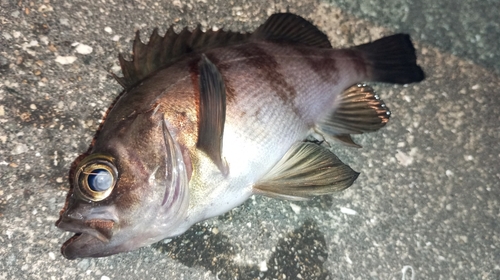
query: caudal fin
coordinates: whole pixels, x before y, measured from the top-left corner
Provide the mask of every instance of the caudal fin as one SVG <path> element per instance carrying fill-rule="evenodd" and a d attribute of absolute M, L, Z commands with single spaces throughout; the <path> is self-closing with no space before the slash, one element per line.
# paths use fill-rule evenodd
<path fill-rule="evenodd" d="M 389 83 L 404 84 L 422 81 L 425 77 L 423 70 L 416 63 L 416 58 L 415 49 L 408 34 L 397 34 L 382 38 L 373 42 L 353 47 L 357 50 L 361 52 L 366 62 L 369 67 L 370 77 L 372 81 L 385 82 Z"/>

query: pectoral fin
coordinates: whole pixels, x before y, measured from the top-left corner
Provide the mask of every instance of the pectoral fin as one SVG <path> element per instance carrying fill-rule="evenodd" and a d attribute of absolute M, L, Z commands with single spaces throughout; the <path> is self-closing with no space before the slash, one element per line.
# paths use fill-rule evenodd
<path fill-rule="evenodd" d="M 307 142 L 302 142 L 294 145 L 290 149 L 284 156 L 254 187 L 254 193 L 272 197 L 296 200 L 305 200 L 315 196 L 335 193 L 349 187 L 355 181 L 359 174 L 343 163 L 328 149 L 315 143 Z"/>
<path fill-rule="evenodd" d="M 352 134 L 358 134 L 376 131 L 384 126 L 389 120 L 390 112 L 385 104 L 374 91 L 372 88 L 366 85 L 359 84 L 349 88 L 340 95 L 338 101 L 338 108 L 318 123 L 318 129 L 326 134 L 331 136 L 349 145 L 359 147 L 361 147 L 354 142 L 350 136 Z"/>
<path fill-rule="evenodd" d="M 228 167 L 226 162 L 222 157 L 222 152 L 223 136 L 226 112 L 226 98 L 225 87 L 222 75 L 214 64 L 203 54 L 199 66 L 200 105 L 199 106 L 199 125 L 197 146 L 200 150 L 204 151 L 217 166 L 222 173 L 226 175 L 228 172 Z"/>

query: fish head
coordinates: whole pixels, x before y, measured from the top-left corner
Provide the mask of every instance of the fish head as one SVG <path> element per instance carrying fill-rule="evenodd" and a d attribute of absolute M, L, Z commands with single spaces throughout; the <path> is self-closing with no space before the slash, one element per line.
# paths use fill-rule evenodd
<path fill-rule="evenodd" d="M 82 156 L 76 160 L 70 173 L 70 188 L 65 205 L 56 224 L 59 229 L 76 233 L 62 245 L 61 252 L 68 259 L 92 257 L 101 257 L 133 250 L 179 234 L 188 228 L 183 223 L 187 214 L 188 202 L 188 174 L 181 146 L 172 136 L 173 129 L 163 115 L 155 110 L 154 112 L 134 113 L 125 118 L 108 117 L 88 154 Z"/>

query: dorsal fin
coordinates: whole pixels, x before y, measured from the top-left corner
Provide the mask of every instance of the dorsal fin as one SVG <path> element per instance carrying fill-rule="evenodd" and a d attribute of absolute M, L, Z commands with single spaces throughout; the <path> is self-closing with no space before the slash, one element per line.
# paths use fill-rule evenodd
<path fill-rule="evenodd" d="M 163 37 L 158 34 L 158 28 L 154 29 L 147 44 L 141 42 L 138 30 L 133 43 L 133 53 L 131 61 L 126 61 L 120 53 L 119 60 L 122 71 L 123 77 L 112 76 L 126 89 L 136 84 L 157 70 L 171 65 L 188 53 L 197 52 L 202 52 L 209 49 L 228 46 L 246 42 L 250 40 L 255 41 L 265 40 L 279 42 L 296 43 L 314 47 L 331 48 L 331 45 L 326 35 L 308 21 L 301 17 L 290 13 L 279 13 L 273 15 L 253 33 L 242 33 L 220 30 L 216 31 L 210 30 L 203 32 L 199 24 L 192 32 L 185 28 L 177 35 L 171 25 Z"/>
<path fill-rule="evenodd" d="M 332 48 L 329 40 L 326 34 L 322 32 L 315 26 L 311 23 L 303 18 L 297 15 L 289 13 L 278 13 L 270 16 L 263 25 L 260 26 L 252 35 L 252 40 L 263 40 L 293 43 L 298 43 L 312 47 L 327 48 Z"/>
<path fill-rule="evenodd" d="M 133 53 L 131 61 L 126 61 L 120 53 L 119 60 L 123 75 L 123 77 L 118 77 L 114 75 L 115 79 L 126 89 L 134 85 L 159 69 L 175 63 L 186 54 L 194 52 L 200 52 L 207 49 L 231 45 L 247 41 L 251 34 L 220 30 L 216 31 L 210 30 L 203 32 L 199 24 L 192 32 L 185 28 L 177 35 L 171 25 L 163 37 L 158 34 L 158 28 L 154 29 L 147 44 L 142 43 L 140 39 L 139 31 L 137 31 L 133 44 Z"/>

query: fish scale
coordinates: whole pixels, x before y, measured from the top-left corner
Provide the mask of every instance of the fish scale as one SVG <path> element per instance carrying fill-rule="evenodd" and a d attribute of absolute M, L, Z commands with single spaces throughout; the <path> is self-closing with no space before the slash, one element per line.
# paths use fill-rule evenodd
<path fill-rule="evenodd" d="M 224 65 L 223 71 L 226 76 L 227 83 L 234 88 L 236 84 L 240 84 L 237 91 L 239 96 L 246 96 L 250 99 L 255 99 L 260 102 L 259 98 L 265 98 L 264 95 L 277 95 L 283 102 L 273 102 L 272 104 L 282 111 L 290 108 L 286 105 L 292 105 L 303 118 L 310 124 L 314 123 L 323 112 L 333 110 L 335 97 L 347 87 L 358 81 L 366 80 L 368 78 L 365 73 L 358 73 L 350 64 L 351 59 L 343 54 L 333 50 L 319 51 L 311 48 L 287 46 L 283 47 L 272 44 L 251 44 L 248 48 L 260 48 L 265 55 L 263 59 L 259 57 L 259 64 L 249 63 L 237 53 L 230 55 L 221 55 L 217 57 L 219 62 Z M 253 74 L 252 71 L 259 72 L 258 68 L 267 63 L 266 57 L 271 57 L 276 68 L 267 70 L 280 73 L 279 77 L 286 77 L 278 84 L 272 79 L 263 79 L 257 74 Z M 325 67 L 322 71 L 319 75 L 319 68 L 303 67 L 310 64 L 308 57 L 300 54 L 308 51 L 310 57 L 327 57 L 337 67 Z M 244 73 L 250 73 L 249 78 L 243 84 L 237 79 Z M 234 56 L 240 57 L 237 61 L 230 59 Z M 263 90 L 264 84 L 269 86 Z M 261 102 L 267 105 L 269 102 Z M 230 62 L 232 67 L 227 66 Z M 288 90 L 293 87 L 293 91 Z"/>

